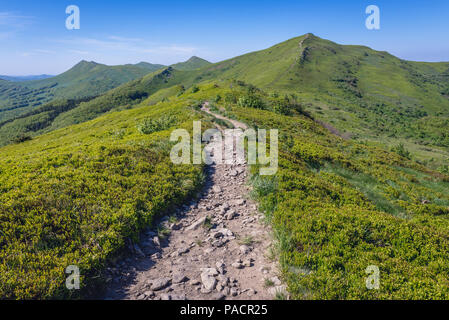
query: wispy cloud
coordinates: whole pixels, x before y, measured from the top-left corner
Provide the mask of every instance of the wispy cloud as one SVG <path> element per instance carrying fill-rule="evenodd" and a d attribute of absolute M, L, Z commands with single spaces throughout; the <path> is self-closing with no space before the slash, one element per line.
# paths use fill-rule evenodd
<path fill-rule="evenodd" d="M 142 52 L 148 53 L 171 54 L 192 54 L 198 51 L 199 50 L 195 47 L 185 46 L 172 45 L 168 46 L 157 46 L 153 48 L 147 49 L 142 49 L 141 53 Z"/>
<path fill-rule="evenodd" d="M 0 12 L 0 39 L 4 40 L 5 39 L 13 38 L 18 32 L 25 29 L 29 25 L 33 23 L 33 17 L 20 15 L 12 12 Z"/>
<path fill-rule="evenodd" d="M 61 43 L 66 45 L 70 45 L 80 47 L 85 47 L 87 46 L 97 50 L 100 49 L 130 50 L 134 50 L 136 48 L 140 48 L 144 42 L 144 40 L 136 38 L 129 38 L 114 36 L 109 36 L 104 39 L 100 39 L 88 37 L 80 37 L 68 39 L 63 39 L 55 40 L 55 42 Z"/>
<path fill-rule="evenodd" d="M 33 49 L 33 50 L 21 53 L 20 55 L 24 57 L 27 57 L 32 56 L 45 54 L 46 55 L 51 55 L 56 53 L 55 51 L 44 49 Z"/>
<path fill-rule="evenodd" d="M 23 27 L 32 23 L 33 17 L 20 15 L 12 12 L 0 12 L 0 26 L 19 27 Z"/>
<path fill-rule="evenodd" d="M 74 53 L 86 53 L 112 50 L 115 52 L 125 52 L 137 54 L 151 54 L 163 56 L 179 56 L 192 55 L 199 52 L 199 48 L 190 45 L 168 44 L 159 44 L 138 38 L 132 38 L 117 36 L 108 36 L 104 38 L 80 37 L 65 39 L 51 40 L 54 42 L 62 44 L 71 47 L 70 51 Z"/>
<path fill-rule="evenodd" d="M 88 55 L 89 53 L 88 51 L 74 50 L 70 49 L 69 51 L 68 49 L 68 52 L 80 55 Z"/>
<path fill-rule="evenodd" d="M 55 52 L 55 51 L 43 49 L 35 49 L 34 51 L 38 53 L 49 54 L 54 54 Z"/>
<path fill-rule="evenodd" d="M 138 38 L 132 38 L 116 36 L 108 36 L 107 38 L 111 40 L 122 42 L 140 42 L 144 41 L 144 39 Z"/>

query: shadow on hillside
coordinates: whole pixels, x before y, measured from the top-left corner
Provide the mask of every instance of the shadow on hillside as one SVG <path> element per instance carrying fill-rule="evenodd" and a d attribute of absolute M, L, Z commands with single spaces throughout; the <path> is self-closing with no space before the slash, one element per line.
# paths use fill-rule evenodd
<path fill-rule="evenodd" d="M 160 246 L 155 245 L 153 240 L 158 234 L 158 230 L 161 232 L 161 225 L 169 224 L 167 215 L 156 221 L 154 227 L 142 233 L 139 245 L 134 245 L 130 242 L 121 258 L 115 263 L 107 268 L 106 278 L 107 282 L 101 292 L 94 293 L 93 299 L 108 300 L 137 299 L 137 297 L 130 296 L 128 289 L 133 285 L 139 283 L 137 277 L 139 273 L 145 272 L 161 261 L 154 256 L 162 254 L 163 249 L 169 246 L 170 242 L 170 235 L 160 239 Z M 188 205 L 182 205 L 181 207 L 175 208 L 173 216 L 177 218 L 178 222 L 182 222 L 186 215 L 191 210 L 191 206 L 196 204 L 206 197 L 213 185 L 211 178 L 215 172 L 215 165 L 210 165 L 204 167 L 205 182 L 201 190 L 197 196 L 187 201 Z M 139 292 L 145 292 L 145 288 L 139 288 Z M 151 290 L 147 287 L 146 290 Z"/>

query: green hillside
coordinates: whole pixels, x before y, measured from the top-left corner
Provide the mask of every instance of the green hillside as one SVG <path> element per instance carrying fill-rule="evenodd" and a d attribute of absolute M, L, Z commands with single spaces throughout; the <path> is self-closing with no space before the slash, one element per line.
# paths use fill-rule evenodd
<path fill-rule="evenodd" d="M 388 138 L 393 144 L 404 139 L 413 144 L 411 148 L 431 150 L 437 153 L 446 152 L 449 143 L 447 134 L 428 125 L 437 117 L 442 126 L 448 120 L 449 100 L 449 63 L 420 63 L 401 60 L 385 52 L 379 52 L 362 46 L 343 46 L 309 34 L 284 42 L 267 49 L 213 64 L 194 56 L 186 62 L 173 65 L 165 79 L 165 88 L 178 84 L 188 87 L 197 82 L 210 79 L 238 79 L 266 89 L 297 94 L 305 106 L 315 117 L 336 128 L 349 137 L 378 141 L 377 137 Z M 139 86 L 151 94 L 155 89 L 150 87 L 153 82 L 146 77 L 140 80 Z M 89 64 L 84 63 L 76 69 L 83 75 Z M 47 79 L 45 85 L 52 86 L 51 79 Z M 81 96 L 73 94 L 70 98 L 76 98 Z M 156 89 L 161 88 L 161 84 L 157 83 Z M 90 87 L 98 87 L 91 83 Z"/>
<path fill-rule="evenodd" d="M 415 158 L 437 169 L 444 167 L 449 158 L 449 138 L 448 131 L 443 129 L 449 118 L 449 63 L 429 63 L 405 61 L 386 53 L 373 50 L 367 47 L 340 45 L 313 35 L 308 34 L 284 42 L 264 50 L 250 53 L 191 71 L 189 75 L 174 72 L 167 81 L 167 86 L 178 84 L 189 86 L 193 83 L 210 79 L 238 79 L 265 89 L 296 94 L 305 108 L 325 125 L 342 135 L 388 148 L 404 143 Z"/>
<path fill-rule="evenodd" d="M 140 62 L 134 65 L 135 66 L 146 69 L 150 72 L 153 72 L 161 69 L 165 67 L 164 65 L 158 64 L 153 64 L 146 62 Z"/>
<path fill-rule="evenodd" d="M 191 129 L 193 119 L 204 119 L 207 128 L 215 120 L 200 111 L 200 105 L 207 100 L 213 110 L 246 123 L 253 128 L 277 128 L 280 132 L 280 167 L 275 177 L 258 177 L 257 166 L 252 167 L 252 192 L 273 228 L 278 243 L 272 256 L 279 259 L 289 291 L 294 299 L 449 299 L 449 239 L 447 232 L 449 225 L 449 63 L 410 62 L 363 46 L 345 46 L 308 34 L 262 50 L 213 64 L 195 57 L 184 63 L 162 68 L 145 64 L 110 67 L 90 62 L 82 62 L 66 73 L 50 79 L 26 82 L 27 87 L 0 79 L 0 102 L 13 104 L 0 110 L 0 146 L 0 164 L 0 298 L 71 298 L 70 293 L 64 289 L 65 267 L 73 263 L 82 267 L 84 289 L 102 284 L 102 271 L 124 246 L 128 238 L 136 239 L 139 231 L 151 224 L 154 217 L 183 202 L 204 182 L 201 166 L 173 166 L 168 156 L 172 144 L 168 141 L 170 130 L 178 127 Z M 374 264 L 381 269 L 381 290 L 367 290 L 365 268 Z M 30 105 L 16 105 L 22 96 Z"/>
<path fill-rule="evenodd" d="M 194 81 L 191 76 L 190 72 L 174 70 L 171 66 L 162 70 L 151 73 L 137 80 L 131 81 L 109 91 L 104 94 L 92 99 L 76 100 L 58 100 L 37 108 L 29 112 L 6 121 L 0 122 L 0 145 L 4 145 L 12 142 L 18 137 L 28 136 L 31 137 L 60 128 L 74 124 L 81 123 L 92 119 L 112 110 L 127 108 L 131 108 L 154 93 L 161 89 L 167 88 L 180 82 L 192 84 Z M 37 125 L 29 126 L 28 123 L 40 122 L 43 125 Z M 184 87 L 180 86 L 173 89 L 179 91 L 183 91 Z M 47 113 L 51 113 L 50 117 Z"/>
<path fill-rule="evenodd" d="M 404 144 L 414 158 L 436 169 L 446 170 L 449 159 L 449 133 L 444 129 L 449 120 L 449 63 L 431 63 L 404 61 L 385 52 L 376 51 L 367 47 L 340 45 L 310 34 L 288 40 L 264 50 L 250 53 L 188 72 L 189 74 L 173 72 L 167 80 L 167 87 L 177 84 L 189 86 L 196 82 L 211 79 L 238 79 L 268 90 L 296 94 L 306 110 L 325 125 L 344 137 L 364 141 L 386 148 L 392 148 Z"/>
<path fill-rule="evenodd" d="M 137 65 L 109 66 L 93 62 L 81 61 L 71 69 L 57 76 L 46 79 L 23 82 L 14 82 L 0 81 L 0 121 L 8 120 L 32 110 L 36 107 L 46 103 L 55 99 L 76 99 L 97 96 L 113 88 L 161 68 L 161 65 L 141 64 Z"/>
<path fill-rule="evenodd" d="M 199 84 L 191 89 L 184 89 L 177 85 L 155 91 L 131 109 L 101 115 L 93 120 L 59 129 L 24 142 L 0 148 L 0 296 L 8 298 L 30 298 L 71 297 L 64 288 L 65 266 L 72 264 L 81 265 L 83 287 L 102 284 L 101 271 L 124 245 L 128 237 L 135 238 L 139 230 L 150 224 L 154 217 L 172 205 L 182 203 L 202 182 L 201 167 L 173 165 L 168 157 L 171 145 L 168 141 L 170 128 L 191 128 L 193 119 L 204 119 L 208 128 L 210 117 L 200 113 L 198 106 L 207 100 L 213 109 L 240 120 L 255 128 L 277 128 L 280 132 L 280 167 L 275 177 L 260 177 L 256 165 L 252 169 L 253 194 L 274 229 L 278 244 L 275 255 L 279 258 L 290 293 L 297 299 L 443 299 L 449 297 L 448 269 L 449 241 L 446 230 L 449 226 L 449 176 L 435 172 L 396 153 L 338 137 L 322 126 L 307 113 L 296 96 L 263 91 L 240 81 L 213 81 Z M 365 284 L 367 265 L 377 265 L 381 269 L 382 286 L 380 290 L 367 290 Z M 147 78 L 151 87 L 162 86 L 171 73 L 167 70 Z M 156 121 L 159 128 L 138 129 Z M 178 78 L 183 74 L 171 70 Z"/>
<path fill-rule="evenodd" d="M 158 71 L 162 66 L 142 62 L 135 65 L 146 70 L 144 77 L 125 83 L 97 97 L 93 96 L 84 97 L 80 96 L 76 98 L 71 95 L 64 99 L 53 97 L 54 101 L 41 105 L 37 105 L 27 111 L 20 109 L 20 114 L 13 117 L 0 120 L 0 145 L 8 144 L 21 137 L 32 137 L 55 129 L 89 120 L 111 110 L 119 108 L 128 108 L 139 103 L 143 99 L 161 89 L 183 81 L 190 86 L 196 80 L 189 71 L 210 63 L 197 57 L 193 57 L 187 61 Z M 94 72 L 99 76 L 93 63 L 82 62 L 73 68 L 70 73 L 65 75 L 63 79 L 77 78 L 83 84 L 89 73 Z M 128 79 L 134 77 L 127 74 Z M 132 65 L 125 65 L 129 69 Z M 174 66 L 183 70 L 176 70 Z M 91 89 L 91 93 L 97 90 Z"/>
<path fill-rule="evenodd" d="M 446 280 L 449 272 L 445 262 L 449 251 L 449 238 L 447 234 L 449 211 L 449 176 L 428 169 L 395 153 L 341 138 L 333 134 L 310 117 L 301 107 L 294 96 L 280 96 L 276 94 L 267 94 L 243 83 L 233 84 L 231 92 L 221 94 L 225 101 L 215 102 L 224 113 L 257 128 L 278 128 L 280 132 L 280 168 L 275 177 L 260 177 L 254 167 L 252 179 L 253 193 L 274 229 L 278 240 L 277 251 L 290 292 L 295 299 L 447 299 L 449 295 L 449 285 Z M 366 267 L 375 264 L 381 271 L 381 289 L 369 290 L 365 288 Z"/>
<path fill-rule="evenodd" d="M 211 63 L 206 60 L 203 59 L 195 56 L 192 56 L 191 58 L 186 61 L 171 65 L 171 67 L 177 70 L 186 71 L 198 69 L 211 64 Z"/>
<path fill-rule="evenodd" d="M 0 148 L 0 298 L 69 298 L 72 294 L 63 288 L 65 267 L 69 264 L 78 264 L 86 281 L 97 278 L 108 259 L 113 258 L 124 245 L 127 238 L 136 239 L 140 231 L 149 225 L 154 218 L 177 204 L 181 204 L 202 182 L 202 172 L 201 167 L 191 165 L 177 166 L 170 162 L 169 155 L 172 144 L 168 142 L 171 127 L 191 129 L 193 120 L 202 118 L 200 114 L 195 114 L 191 108 L 187 108 L 184 99 L 172 104 L 161 103 L 156 106 L 146 106 L 105 115 L 92 121 L 58 130 L 29 141 Z M 159 119 L 165 126 L 150 134 L 141 134 L 137 127 L 147 119 Z"/>

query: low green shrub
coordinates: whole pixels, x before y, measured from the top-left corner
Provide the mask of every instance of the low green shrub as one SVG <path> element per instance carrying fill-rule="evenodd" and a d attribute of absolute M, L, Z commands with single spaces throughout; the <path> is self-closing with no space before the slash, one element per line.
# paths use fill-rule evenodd
<path fill-rule="evenodd" d="M 410 160 L 411 158 L 411 154 L 405 147 L 403 143 L 401 143 L 396 146 L 395 146 L 390 150 L 393 152 L 395 152 L 401 156 Z"/>
<path fill-rule="evenodd" d="M 144 119 L 137 127 L 138 130 L 143 134 L 151 134 L 155 132 L 166 130 L 170 128 L 176 121 L 176 117 L 169 115 L 168 116 L 164 116 L 155 119 L 149 118 Z"/>

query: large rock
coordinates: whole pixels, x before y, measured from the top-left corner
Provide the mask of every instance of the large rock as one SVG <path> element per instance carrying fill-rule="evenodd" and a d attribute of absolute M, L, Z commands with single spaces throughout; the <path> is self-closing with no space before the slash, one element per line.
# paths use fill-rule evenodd
<path fill-rule="evenodd" d="M 205 272 L 204 271 L 201 275 L 201 280 L 205 289 L 209 291 L 213 290 L 215 287 L 217 283 L 217 281 L 214 276 L 211 275 Z"/>
<path fill-rule="evenodd" d="M 213 276 L 219 275 L 219 273 L 216 268 L 201 268 L 202 274 L 205 274 Z"/>
<path fill-rule="evenodd" d="M 237 205 L 241 205 L 240 206 L 245 204 L 246 202 L 246 200 L 244 199 L 237 199 L 236 202 Z"/>
<path fill-rule="evenodd" d="M 238 214 L 233 210 L 229 210 L 226 214 L 225 212 L 224 218 L 227 220 L 231 220 Z"/>
<path fill-rule="evenodd" d="M 153 291 L 157 291 L 162 289 L 168 286 L 169 285 L 171 280 L 168 278 L 158 278 L 160 279 L 156 279 L 153 281 L 150 289 Z"/>
<path fill-rule="evenodd" d="M 247 254 L 251 251 L 251 248 L 249 246 L 245 245 L 241 245 L 239 248 L 239 249 L 241 253 L 246 255 Z"/>
<path fill-rule="evenodd" d="M 220 233 L 226 236 L 230 237 L 234 235 L 232 231 L 226 228 L 222 228 L 218 230 L 216 231 L 218 232 L 222 232 Z"/>
<path fill-rule="evenodd" d="M 176 284 L 188 281 L 189 280 L 188 277 L 181 273 L 177 273 L 173 275 L 172 283 Z"/>
<path fill-rule="evenodd" d="M 201 217 L 203 218 L 200 218 L 193 223 L 184 230 L 188 231 L 195 230 L 199 228 L 199 227 L 205 223 L 206 219 L 206 217 Z"/>

